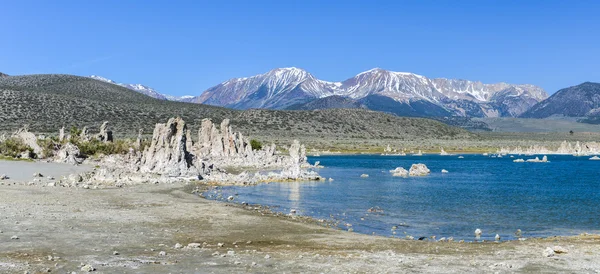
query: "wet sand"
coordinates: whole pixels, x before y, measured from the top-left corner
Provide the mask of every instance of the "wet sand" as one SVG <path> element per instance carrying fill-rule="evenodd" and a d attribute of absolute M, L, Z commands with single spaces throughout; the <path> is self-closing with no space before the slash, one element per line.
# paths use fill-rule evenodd
<path fill-rule="evenodd" d="M 369 272 L 409 273 L 424 272 L 460 273 L 469 272 L 511 272 L 600 273 L 600 237 L 591 235 L 493 243 L 430 242 L 389 238 L 359 234 L 322 227 L 304 218 L 277 217 L 259 210 L 249 210 L 219 202 L 203 199 L 190 193 L 190 186 L 179 184 L 140 185 L 124 188 L 102 189 L 65 188 L 13 183 L 0 185 L 0 273 L 48 273 L 68 273 L 74 271 L 80 274 L 82 265 L 91 264 L 98 273 L 201 273 L 286 272 L 362 273 Z M 557 245 L 567 248 L 568 252 L 550 257 L 542 255 L 543 249 Z M 185 248 L 189 243 L 197 243 L 198 248 Z M 175 248 L 179 242 L 184 248 Z"/>
<path fill-rule="evenodd" d="M 25 182 L 34 180 L 33 173 L 41 173 L 46 178 L 49 176 L 59 179 L 63 176 L 68 176 L 69 174 L 86 172 L 92 170 L 93 166 L 81 165 L 78 166 L 60 163 L 31 162 L 23 161 L 14 161 L 0 160 L 0 175 L 4 174 L 10 177 L 4 182 Z"/>

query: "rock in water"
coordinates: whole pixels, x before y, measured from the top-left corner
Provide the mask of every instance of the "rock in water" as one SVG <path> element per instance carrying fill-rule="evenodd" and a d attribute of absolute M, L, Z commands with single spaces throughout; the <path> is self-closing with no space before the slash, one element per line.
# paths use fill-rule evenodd
<path fill-rule="evenodd" d="M 477 240 L 480 239 L 480 238 L 482 234 L 482 230 L 478 228 L 477 228 L 474 233 Z"/>
<path fill-rule="evenodd" d="M 409 175 L 409 172 L 405 169 L 402 167 L 397 167 L 396 169 L 392 170 L 390 170 L 390 173 L 392 173 L 392 176 L 399 177 L 405 177 Z"/>
<path fill-rule="evenodd" d="M 184 121 L 180 118 L 170 118 L 166 124 L 156 124 L 150 146 L 144 151 L 141 161 L 141 166 L 140 170 L 143 172 L 149 172 L 172 176 L 199 175 L 193 164 L 193 158 L 187 149 L 187 127 Z"/>
<path fill-rule="evenodd" d="M 521 238 L 522 237 L 522 233 L 521 229 L 517 229 L 516 233 L 515 231 L 515 235 L 517 238 Z"/>
<path fill-rule="evenodd" d="M 600 157 L 596 156 L 592 156 L 594 157 L 589 158 L 589 160 L 596 160 L 594 161 L 600 160 Z"/>
<path fill-rule="evenodd" d="M 533 158 L 535 159 L 530 159 L 526 160 L 526 162 L 541 163 L 545 163 L 549 162 L 547 158 L 547 156 L 543 156 L 543 158 L 541 160 L 537 157 Z"/>
<path fill-rule="evenodd" d="M 430 172 L 430 171 L 425 164 L 420 164 L 413 164 L 410 169 L 409 171 L 409 175 L 412 176 L 425 176 L 429 174 Z"/>

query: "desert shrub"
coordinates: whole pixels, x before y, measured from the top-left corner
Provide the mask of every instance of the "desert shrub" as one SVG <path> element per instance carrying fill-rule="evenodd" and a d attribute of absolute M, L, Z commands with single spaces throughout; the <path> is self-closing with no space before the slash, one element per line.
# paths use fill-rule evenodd
<path fill-rule="evenodd" d="M 146 149 L 144 148 L 150 147 L 151 143 L 151 140 L 145 139 L 144 138 L 141 142 L 140 146 L 139 151 L 143 151 Z"/>
<path fill-rule="evenodd" d="M 252 139 L 250 142 L 250 144 L 253 150 L 258 150 L 262 149 L 262 145 L 263 146 L 261 142 L 255 139 Z"/>
<path fill-rule="evenodd" d="M 101 154 L 107 155 L 114 154 L 123 154 L 128 152 L 130 147 L 130 143 L 124 140 L 118 140 L 114 142 L 104 142 L 94 139 L 90 140 L 92 141 L 86 142 L 79 142 L 73 143 L 78 146 L 81 154 L 84 157 L 88 157 Z"/>
<path fill-rule="evenodd" d="M 6 156 L 9 157 L 16 158 L 20 157 L 21 153 L 25 152 L 29 152 L 29 156 L 31 157 L 34 155 L 33 150 L 32 148 L 23 143 L 20 139 L 14 138 L 9 138 L 5 140 L 6 141 L 0 143 L 0 155 Z"/>
<path fill-rule="evenodd" d="M 42 152 L 45 157 L 49 157 L 53 155 L 54 151 L 58 149 L 58 140 L 55 138 L 47 138 L 45 139 L 38 139 L 37 141 L 38 145 L 42 148 Z"/>

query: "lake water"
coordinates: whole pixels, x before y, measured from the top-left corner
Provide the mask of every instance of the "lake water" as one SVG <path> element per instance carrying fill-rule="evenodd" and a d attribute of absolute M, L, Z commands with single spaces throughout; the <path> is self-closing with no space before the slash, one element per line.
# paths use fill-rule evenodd
<path fill-rule="evenodd" d="M 340 221 L 339 227 L 346 229 L 351 225 L 354 232 L 387 236 L 403 237 L 410 235 L 416 238 L 435 235 L 439 239 L 443 237 L 452 237 L 456 239 L 474 240 L 474 230 L 478 228 L 483 231 L 482 239 L 492 240 L 497 233 L 504 239 L 515 239 L 515 230 L 521 229 L 524 237 L 541 237 L 557 235 L 573 235 L 585 232 L 600 233 L 600 161 L 589 161 L 588 157 L 548 156 L 550 163 L 513 163 L 516 158 L 533 158 L 529 156 L 495 158 L 479 155 L 464 155 L 464 160 L 454 156 L 427 155 L 423 156 L 397 156 L 358 155 L 354 156 L 333 156 L 309 157 L 309 162 L 319 161 L 326 167 L 318 170 L 319 174 L 335 181 L 262 184 L 250 187 L 225 187 L 221 189 L 223 196 L 236 195 L 235 203 L 245 202 L 272 206 L 278 211 L 288 213 L 294 208 L 298 214 L 323 219 Z M 425 163 L 432 172 L 429 176 L 404 178 L 392 176 L 388 171 L 400 166 L 408 170 L 413 163 Z M 383 212 L 375 213 L 367 211 L 371 208 L 380 208 Z M 361 178 L 360 174 L 368 174 L 369 178 Z M 450 173 L 440 173 L 444 168 Z"/>

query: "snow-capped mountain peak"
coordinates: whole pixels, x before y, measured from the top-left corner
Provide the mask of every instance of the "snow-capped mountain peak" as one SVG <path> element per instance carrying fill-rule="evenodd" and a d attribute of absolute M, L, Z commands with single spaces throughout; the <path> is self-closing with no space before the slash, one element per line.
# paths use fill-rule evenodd
<path fill-rule="evenodd" d="M 91 78 L 105 82 L 111 83 L 113 84 L 117 84 L 117 83 L 109 79 L 105 78 L 101 76 L 93 75 L 89 76 L 89 78 Z"/>
<path fill-rule="evenodd" d="M 243 109 L 252 108 L 272 108 L 277 109 L 286 108 L 292 105 L 334 95 L 359 100 L 372 95 L 388 97 L 400 103 L 409 103 L 413 101 L 425 101 L 443 108 L 450 108 L 449 112 L 465 113 L 465 110 L 459 109 L 455 111 L 451 108 L 473 104 L 481 105 L 481 113 L 510 113 L 510 115 L 517 115 L 526 108 L 546 98 L 547 94 L 540 88 L 532 85 L 488 84 L 474 81 L 438 78 L 432 79 L 418 74 L 407 72 L 396 72 L 378 68 L 370 69 L 342 82 L 331 82 L 317 79 L 307 71 L 294 67 L 274 69 L 266 73 L 246 78 L 235 78 L 211 88 L 192 100 L 192 102 L 209 104 Z M 510 103 L 517 106 L 516 109 L 499 111 L 489 110 L 504 103 L 497 100 L 513 100 L 515 98 L 522 101 Z"/>
<path fill-rule="evenodd" d="M 129 89 L 160 100 L 179 101 L 183 101 L 187 102 L 191 100 L 194 96 L 187 95 L 179 97 L 163 94 L 150 87 L 140 84 L 130 84 L 118 83 L 114 81 L 104 77 L 95 75 L 91 75 L 89 78 L 121 86 Z"/>

